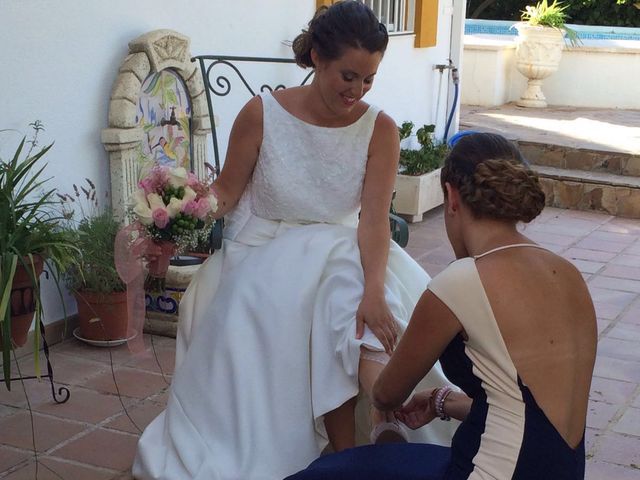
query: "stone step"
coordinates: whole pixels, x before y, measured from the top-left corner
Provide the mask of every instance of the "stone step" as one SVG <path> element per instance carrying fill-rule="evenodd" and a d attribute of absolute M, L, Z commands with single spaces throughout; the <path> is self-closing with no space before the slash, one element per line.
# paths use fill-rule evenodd
<path fill-rule="evenodd" d="M 622 176 L 640 177 L 640 154 L 636 155 L 629 153 L 590 149 L 522 140 L 516 140 L 521 152 L 532 164 L 536 165 L 589 172 L 598 172 Z"/>
<path fill-rule="evenodd" d="M 605 212 L 612 215 L 630 218 L 640 218 L 640 177 L 613 174 L 601 172 L 562 168 L 540 165 L 532 165 L 533 169 L 539 174 L 542 186 L 547 197 L 547 205 L 560 208 Z"/>

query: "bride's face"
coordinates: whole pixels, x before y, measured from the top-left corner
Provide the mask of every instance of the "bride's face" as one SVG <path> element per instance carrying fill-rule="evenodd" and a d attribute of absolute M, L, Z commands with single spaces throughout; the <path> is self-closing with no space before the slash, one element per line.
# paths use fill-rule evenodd
<path fill-rule="evenodd" d="M 383 55 L 381 51 L 372 53 L 365 49 L 354 48 L 348 47 L 340 58 L 330 61 L 322 61 L 312 50 L 312 57 L 316 66 L 315 81 L 318 85 L 324 102 L 331 111 L 338 115 L 348 114 L 353 108 L 371 88 Z"/>

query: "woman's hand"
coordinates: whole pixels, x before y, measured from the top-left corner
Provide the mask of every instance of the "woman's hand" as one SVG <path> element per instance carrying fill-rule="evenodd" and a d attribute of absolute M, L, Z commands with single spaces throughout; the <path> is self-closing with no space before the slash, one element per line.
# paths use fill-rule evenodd
<path fill-rule="evenodd" d="M 391 355 L 393 351 L 397 338 L 397 334 L 395 320 L 387 304 L 383 294 L 379 295 L 368 295 L 365 293 L 356 314 L 356 338 L 359 339 L 363 336 L 365 323 L 381 342 L 387 354 Z"/>
<path fill-rule="evenodd" d="M 415 394 L 407 404 L 394 412 L 396 418 L 410 428 L 414 430 L 423 426 L 429 423 L 436 417 L 435 406 L 433 395 L 434 389 L 429 389 Z"/>

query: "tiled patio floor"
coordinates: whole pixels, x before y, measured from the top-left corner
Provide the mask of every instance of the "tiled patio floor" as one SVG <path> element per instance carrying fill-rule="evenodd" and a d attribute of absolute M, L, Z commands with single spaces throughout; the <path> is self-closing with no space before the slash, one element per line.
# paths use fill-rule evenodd
<path fill-rule="evenodd" d="M 587 430 L 588 480 L 615 480 L 640 479 L 640 221 L 623 219 L 595 213 L 577 212 L 547 208 L 539 218 L 525 229 L 528 236 L 574 262 L 587 280 L 596 306 L 600 336 L 598 356 L 593 380 Z M 132 358 L 125 347 L 106 349 L 87 346 L 73 339 L 54 346 L 51 356 L 58 382 L 69 387 L 72 395 L 67 403 L 57 406 L 51 399 L 48 382 L 28 381 L 24 383 L 33 414 L 35 441 L 39 462 L 37 479 L 127 479 L 139 433 L 163 408 L 172 371 L 175 346 L 173 338 L 147 337 L 150 351 L 152 340 L 162 371 L 153 357 Z M 0 385 L 0 479 L 36 479 L 31 426 L 26 396 L 20 384 L 16 382 L 11 393 Z M 422 223 L 413 225 L 408 252 L 432 275 L 442 270 L 453 258 L 443 227 L 441 208 L 427 215 Z M 33 369 L 31 359 L 27 357 L 19 361 L 24 375 Z M 114 375 L 122 398 L 122 404 L 116 393 Z M 130 418 L 124 412 L 123 403 Z"/>

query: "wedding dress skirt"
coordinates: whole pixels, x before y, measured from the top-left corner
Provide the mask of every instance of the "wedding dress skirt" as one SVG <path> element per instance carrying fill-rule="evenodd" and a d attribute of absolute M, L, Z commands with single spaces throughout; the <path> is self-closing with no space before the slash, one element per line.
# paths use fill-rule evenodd
<path fill-rule="evenodd" d="M 364 280 L 355 226 L 315 223 L 304 225 L 267 220 L 252 215 L 236 234 L 202 266 L 181 302 L 176 367 L 166 410 L 148 426 L 140 440 L 133 473 L 137 479 L 224 480 L 280 479 L 309 465 L 328 444 L 322 416 L 359 393 L 358 368 L 361 344 L 378 351 L 384 349 L 368 328 L 363 338 L 357 341 L 355 315 L 363 293 Z M 385 295 L 390 309 L 402 330 L 430 279 L 423 269 L 392 241 L 389 254 Z M 449 445 L 455 426 L 450 422 L 435 422 L 409 434 L 412 441 Z M 438 364 L 418 388 L 441 385 L 446 382 Z M 368 436 L 367 408 L 359 405 L 359 432 Z"/>

